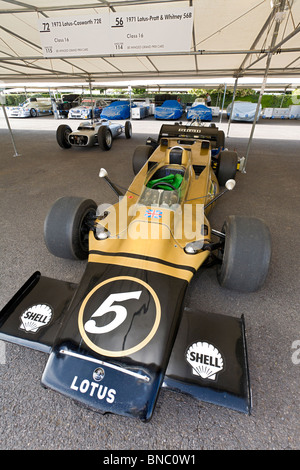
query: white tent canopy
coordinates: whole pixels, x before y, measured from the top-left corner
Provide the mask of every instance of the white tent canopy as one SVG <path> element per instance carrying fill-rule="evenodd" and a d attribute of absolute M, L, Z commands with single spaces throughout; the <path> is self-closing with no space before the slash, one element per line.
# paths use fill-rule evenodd
<path fill-rule="evenodd" d="M 63 0 L 33 0 L 29 1 L 0 0 L 0 85 L 35 82 L 73 82 L 85 84 L 90 80 L 96 83 L 134 80 L 143 84 L 147 80 L 171 80 L 219 78 L 221 84 L 225 77 L 265 77 L 267 71 L 268 77 L 284 77 L 292 84 L 300 75 L 300 0 L 195 0 L 128 0 Z M 167 8 L 193 7 L 193 25 L 191 35 L 190 52 L 106 54 L 102 53 L 87 56 L 61 56 L 53 58 L 44 58 L 38 24 L 38 20 L 113 12 L 119 13 L 144 12 Z"/>

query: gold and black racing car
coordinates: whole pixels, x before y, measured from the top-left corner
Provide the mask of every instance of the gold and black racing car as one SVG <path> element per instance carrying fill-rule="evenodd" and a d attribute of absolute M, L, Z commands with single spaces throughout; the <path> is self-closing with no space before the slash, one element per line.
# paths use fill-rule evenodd
<path fill-rule="evenodd" d="M 135 176 L 125 194 L 109 178 L 104 168 L 100 169 L 100 177 L 108 183 L 118 196 L 117 204 L 96 204 L 93 200 L 76 197 L 63 197 L 56 201 L 46 217 L 44 228 L 45 242 L 51 254 L 62 258 L 87 259 L 86 269 L 79 284 L 49 278 L 36 271 L 0 313 L 0 338 L 43 351 L 50 355 L 42 377 L 42 384 L 102 413 L 107 412 L 136 417 L 146 422 L 151 418 L 159 391 L 163 387 L 246 413 L 250 413 L 251 399 L 247 359 L 244 318 L 185 309 L 184 296 L 195 273 L 212 258 L 217 263 L 217 278 L 224 288 L 250 292 L 261 288 L 268 273 L 271 251 L 270 233 L 263 220 L 251 217 L 231 216 L 227 218 L 221 231 L 214 230 L 209 221 L 209 212 L 220 197 L 235 186 L 235 177 L 239 163 L 236 152 L 225 150 L 224 133 L 215 127 L 175 125 L 162 125 L 157 141 L 149 138 L 146 144 L 136 148 L 132 163 Z"/>

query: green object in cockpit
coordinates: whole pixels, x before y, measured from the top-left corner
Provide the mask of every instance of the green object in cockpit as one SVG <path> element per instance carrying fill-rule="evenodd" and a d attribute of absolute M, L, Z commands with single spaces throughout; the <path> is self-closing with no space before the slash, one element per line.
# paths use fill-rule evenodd
<path fill-rule="evenodd" d="M 157 179 L 148 182 L 147 187 L 155 189 L 172 190 L 176 189 L 175 190 L 179 188 L 182 182 L 183 176 L 180 174 L 171 174 Z"/>

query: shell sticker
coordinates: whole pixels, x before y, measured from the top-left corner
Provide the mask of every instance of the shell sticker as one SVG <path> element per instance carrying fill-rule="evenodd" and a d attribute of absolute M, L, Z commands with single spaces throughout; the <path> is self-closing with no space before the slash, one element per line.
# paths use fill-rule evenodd
<path fill-rule="evenodd" d="M 221 354 L 216 347 L 206 342 L 198 342 L 192 344 L 188 349 L 186 353 L 186 358 L 187 362 L 191 365 L 193 375 L 197 375 L 204 379 L 216 380 L 216 374 L 222 370 L 223 370 L 223 359 Z"/>
<path fill-rule="evenodd" d="M 52 317 L 53 312 L 51 307 L 45 304 L 38 304 L 30 307 L 23 312 L 20 318 L 21 322 L 19 329 L 27 331 L 25 332 L 35 333 L 42 327 L 47 325 L 50 321 Z"/>

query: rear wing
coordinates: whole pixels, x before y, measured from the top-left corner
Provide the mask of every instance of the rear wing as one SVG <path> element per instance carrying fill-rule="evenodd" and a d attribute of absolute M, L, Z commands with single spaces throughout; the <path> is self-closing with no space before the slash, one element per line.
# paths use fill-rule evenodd
<path fill-rule="evenodd" d="M 224 132 L 219 130 L 217 127 L 213 127 L 184 125 L 177 123 L 173 125 L 166 124 L 162 125 L 158 138 L 158 143 L 160 143 L 162 138 L 182 138 L 192 140 L 209 140 L 211 144 L 211 148 L 215 148 L 224 147 L 224 141 L 225 139 Z"/>

